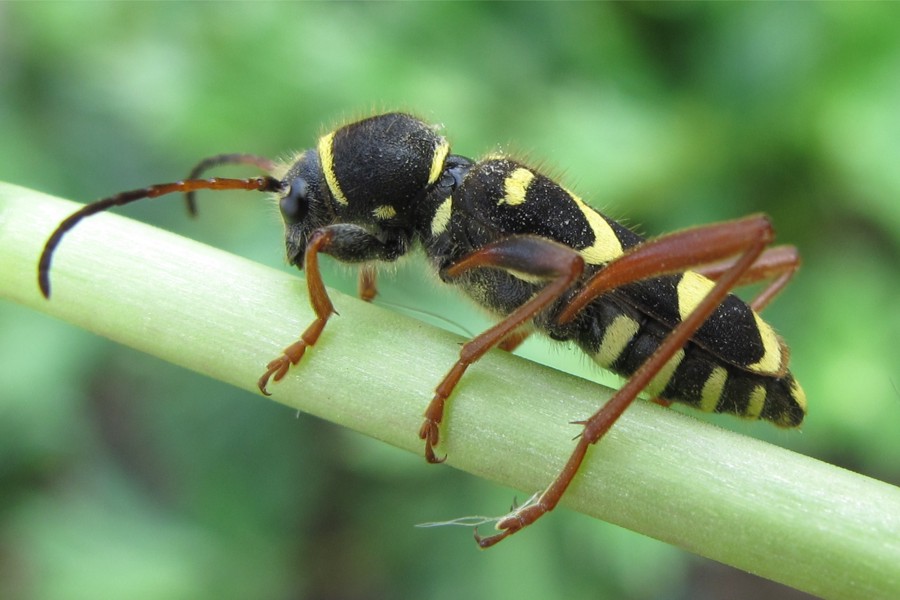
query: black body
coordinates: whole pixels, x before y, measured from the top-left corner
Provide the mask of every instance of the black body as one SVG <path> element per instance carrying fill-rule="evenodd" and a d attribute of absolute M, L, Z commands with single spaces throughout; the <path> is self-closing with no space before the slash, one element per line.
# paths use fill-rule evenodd
<path fill-rule="evenodd" d="M 391 113 L 355 122 L 321 138 L 316 149 L 306 151 L 283 169 L 279 199 L 285 223 L 288 260 L 302 268 L 304 248 L 314 230 L 328 229 L 333 235 L 325 252 L 346 263 L 391 261 L 420 245 L 444 280 L 458 286 L 476 302 L 502 318 L 534 296 L 546 282 L 507 269 L 483 268 L 470 270 L 457 277 L 443 276 L 450 265 L 489 243 L 515 235 L 540 236 L 579 251 L 587 265 L 582 280 L 534 320 L 535 328 L 556 340 L 574 342 L 602 366 L 626 377 L 631 376 L 713 284 L 694 272 L 658 277 L 623 286 L 595 299 L 569 325 L 556 324 L 558 312 L 591 275 L 624 252 L 644 241 L 639 235 L 593 209 L 563 187 L 529 167 L 505 157 L 493 156 L 477 161 L 449 154 L 449 145 L 431 126 L 407 114 Z M 652 395 L 711 411 L 768 420 L 785 427 L 799 426 L 805 414 L 805 396 L 787 368 L 787 350 L 773 331 L 742 300 L 730 295 L 646 389 Z"/>

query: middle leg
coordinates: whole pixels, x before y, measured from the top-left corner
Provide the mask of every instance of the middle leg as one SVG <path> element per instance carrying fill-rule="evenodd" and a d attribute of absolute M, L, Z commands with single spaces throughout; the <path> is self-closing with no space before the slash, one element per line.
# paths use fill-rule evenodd
<path fill-rule="evenodd" d="M 575 250 L 544 238 L 533 236 L 512 236 L 484 247 L 468 255 L 448 268 L 444 274 L 448 277 L 456 277 L 471 269 L 488 267 L 507 269 L 539 278 L 548 279 L 549 283 L 534 296 L 497 324 L 463 345 L 458 360 L 436 388 L 435 394 L 424 414 L 425 419 L 418 434 L 425 443 L 425 458 L 430 463 L 443 462 L 444 458 L 437 458 L 433 450 L 439 441 L 439 427 L 443 417 L 446 401 L 468 367 L 492 348 L 508 341 L 517 346 L 517 330 L 564 293 L 583 274 L 584 260 Z"/>

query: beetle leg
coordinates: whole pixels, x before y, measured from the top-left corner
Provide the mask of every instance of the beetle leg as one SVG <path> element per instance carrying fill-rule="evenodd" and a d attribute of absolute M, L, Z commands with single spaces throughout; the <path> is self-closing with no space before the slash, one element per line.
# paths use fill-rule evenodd
<path fill-rule="evenodd" d="M 463 345 L 458 360 L 436 388 L 435 394 L 424 413 L 425 419 L 419 431 L 419 438 L 425 441 L 425 455 L 428 462 L 433 463 L 443 462 L 444 458 L 437 458 L 433 448 L 439 443 L 439 427 L 443 417 L 446 401 L 467 368 L 491 349 L 511 339 L 516 339 L 518 329 L 563 294 L 582 275 L 584 264 L 582 257 L 572 249 L 547 239 L 534 236 L 512 236 L 483 247 L 450 266 L 442 275 L 452 278 L 472 269 L 486 267 L 508 269 L 549 280 L 548 284 L 534 296 L 497 324 Z"/>
<path fill-rule="evenodd" d="M 546 490 L 529 502 L 500 519 L 496 526 L 500 533 L 483 538 L 475 531 L 476 542 L 483 548 L 490 547 L 534 522 L 556 506 L 577 473 L 590 446 L 600 440 L 625 410 L 702 325 L 752 266 L 773 238 L 774 234 L 769 220 L 761 215 L 673 233 L 647 242 L 613 261 L 592 277 L 561 313 L 558 320 L 563 323 L 573 318 L 579 310 L 603 293 L 625 284 L 679 270 L 683 270 L 738 254 L 738 258 L 719 276 L 716 283 L 689 315 L 673 329 L 656 350 L 608 402 L 583 422 L 584 428 L 569 459 L 559 474 Z"/>
<path fill-rule="evenodd" d="M 363 300 L 369 302 L 373 300 L 377 294 L 377 288 L 376 283 L 377 275 L 374 266 L 366 264 L 362 266 L 359 271 L 358 278 L 358 296 Z"/>
<path fill-rule="evenodd" d="M 408 239 L 403 236 L 377 236 L 362 227 L 352 224 L 340 223 L 318 229 L 313 232 L 307 243 L 304 256 L 304 264 L 310 301 L 316 317 L 296 342 L 285 348 L 282 355 L 269 363 L 264 374 L 258 379 L 258 387 L 263 394 L 268 395 L 267 386 L 270 380 L 279 381 L 286 375 L 290 367 L 301 360 L 307 348 L 315 344 L 329 319 L 336 312 L 326 290 L 319 267 L 318 255 L 323 252 L 342 262 L 359 263 L 376 260 L 390 261 L 396 259 L 408 250 Z M 374 275 L 371 281 L 374 291 Z M 370 267 L 362 267 L 365 272 Z"/>
<path fill-rule="evenodd" d="M 769 280 L 765 288 L 749 303 L 752 309 L 758 312 L 764 309 L 774 298 L 790 281 L 800 266 L 801 262 L 797 249 L 793 246 L 785 245 L 767 249 L 754 263 L 742 277 L 736 286 L 742 286 L 762 281 Z M 716 280 L 733 264 L 734 260 L 725 260 L 695 268 L 696 272 L 711 279 Z"/>
<path fill-rule="evenodd" d="M 291 365 L 296 364 L 301 360 L 307 347 L 315 344 L 331 315 L 337 314 L 324 286 L 318 262 L 318 254 L 334 240 L 334 231 L 326 228 L 315 231 L 308 241 L 305 253 L 305 269 L 310 301 L 316 317 L 296 342 L 285 348 L 281 356 L 269 362 L 266 371 L 258 380 L 258 387 L 263 394 L 268 395 L 267 385 L 271 378 L 278 382 L 286 375 Z"/>

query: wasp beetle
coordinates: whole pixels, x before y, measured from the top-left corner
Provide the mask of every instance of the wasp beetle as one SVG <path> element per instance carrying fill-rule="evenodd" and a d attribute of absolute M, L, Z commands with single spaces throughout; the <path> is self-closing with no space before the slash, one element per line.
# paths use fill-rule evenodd
<path fill-rule="evenodd" d="M 89 204 L 63 221 L 47 242 L 39 264 L 39 286 L 46 297 L 50 294 L 49 271 L 53 254 L 63 236 L 83 218 L 117 205 L 177 192 L 185 192 L 193 212 L 195 190 L 243 189 L 270 192 L 277 198 L 283 220 L 287 260 L 305 271 L 315 319 L 299 338 L 267 365 L 257 384 L 264 394 L 271 382 L 281 380 L 317 340 L 334 311 L 317 265 L 320 252 L 360 267 L 361 295 L 370 300 L 375 294 L 374 267 L 420 248 L 442 281 L 455 286 L 496 316 L 497 324 L 464 344 L 458 359 L 436 389 L 419 432 L 428 462 L 442 462 L 436 453 L 446 402 L 466 369 L 493 347 L 514 348 L 531 330 L 577 346 L 601 366 L 627 378 L 621 390 L 585 421 L 570 459 L 547 489 L 497 521 L 498 534 L 475 538 L 482 547 L 492 546 L 554 508 L 577 473 L 588 447 L 599 440 L 642 391 L 662 403 L 680 402 L 702 410 L 767 420 L 781 427 L 798 427 L 806 414 L 805 394 L 788 369 L 788 348 L 758 313 L 785 285 L 799 266 L 797 251 L 791 246 L 769 247 L 775 236 L 768 217 L 760 215 L 688 229 L 648 240 L 594 209 L 570 191 L 533 168 L 501 154 L 474 160 L 455 154 L 436 128 L 406 113 L 388 113 L 353 122 L 321 137 L 316 146 L 283 163 L 252 155 L 224 154 L 202 161 L 185 180 L 127 192 Z M 223 164 L 248 164 L 262 169 L 267 175 L 248 179 L 199 178 L 204 170 Z M 747 304 L 729 292 L 738 285 L 766 281 L 764 290 Z"/>

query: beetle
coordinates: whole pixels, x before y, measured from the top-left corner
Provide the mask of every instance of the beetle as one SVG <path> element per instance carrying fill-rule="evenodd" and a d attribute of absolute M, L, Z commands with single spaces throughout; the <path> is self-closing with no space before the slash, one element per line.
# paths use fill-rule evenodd
<path fill-rule="evenodd" d="M 474 534 L 480 546 L 489 547 L 530 524 L 554 508 L 577 473 L 590 445 L 597 443 L 642 391 L 664 404 L 680 402 L 701 410 L 769 421 L 780 427 L 798 427 L 806 414 L 806 396 L 788 368 L 788 347 L 758 313 L 785 287 L 801 262 L 794 246 L 770 247 L 775 237 L 769 218 L 759 215 L 687 229 L 648 240 L 589 206 L 581 198 L 541 172 L 508 156 L 495 154 L 476 160 L 451 153 L 449 144 L 434 127 L 411 115 L 397 112 L 378 115 L 345 125 L 321 137 L 313 147 L 282 163 L 248 154 L 223 154 L 201 161 L 186 180 L 126 192 L 89 204 L 63 221 L 48 239 L 39 263 L 39 286 L 49 299 L 51 258 L 64 235 L 84 217 L 138 200 L 183 192 L 193 213 L 195 191 L 239 189 L 273 193 L 280 207 L 288 262 L 305 271 L 315 321 L 279 356 L 267 364 L 257 386 L 266 395 L 270 384 L 282 380 L 316 342 L 335 311 L 317 264 L 319 253 L 360 267 L 361 295 L 368 300 L 375 296 L 374 264 L 393 261 L 420 248 L 442 281 L 456 287 L 497 317 L 497 324 L 463 344 L 459 358 L 436 388 L 418 432 L 428 463 L 443 462 L 436 452 L 447 402 L 465 370 L 493 347 L 514 348 L 532 329 L 560 342 L 572 342 L 598 364 L 628 379 L 621 389 L 592 415 L 578 422 L 584 428 L 568 461 L 554 481 L 541 493 L 497 521 L 498 533 L 485 537 Z M 261 168 L 267 175 L 248 179 L 198 178 L 206 169 L 225 164 L 245 164 Z M 768 284 L 749 304 L 729 293 L 737 286 L 760 281 Z"/>

